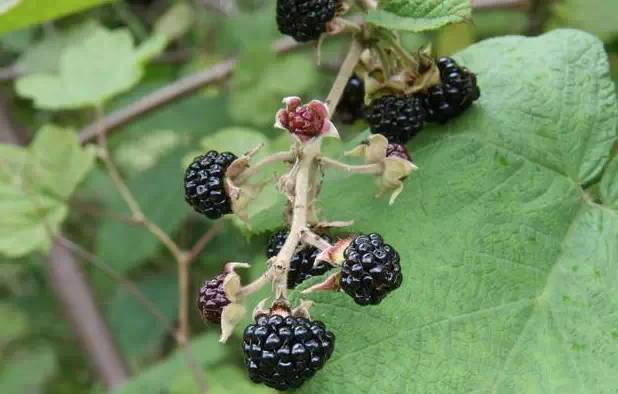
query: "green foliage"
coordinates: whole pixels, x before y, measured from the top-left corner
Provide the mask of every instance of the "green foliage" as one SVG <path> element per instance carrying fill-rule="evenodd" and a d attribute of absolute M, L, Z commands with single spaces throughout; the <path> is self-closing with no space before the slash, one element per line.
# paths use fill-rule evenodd
<path fill-rule="evenodd" d="M 53 19 L 98 5 L 111 0 L 57 0 L 53 1 L 27 0 L 4 0 L 0 5 L 0 35 L 9 31 L 19 29 L 34 24 Z"/>
<path fill-rule="evenodd" d="M 618 37 L 618 3 L 614 0 L 565 0 L 551 3 L 554 26 L 569 26 L 585 30 L 594 34 L 605 41 L 609 41 L 614 38 Z"/>
<path fill-rule="evenodd" d="M 152 312 L 145 308 L 127 288 L 119 287 L 107 307 L 107 314 L 111 326 L 121 347 L 126 355 L 137 361 L 152 357 L 160 353 L 163 336 L 169 334 L 165 325 L 153 316 Z M 148 277 L 136 284 L 140 290 L 170 321 L 174 321 L 177 311 L 177 302 L 178 286 L 175 274 L 168 273 L 160 276 Z"/>
<path fill-rule="evenodd" d="M 78 139 L 74 131 L 53 126 L 46 126 L 39 131 L 31 146 L 27 149 L 8 145 L 0 145 L 0 253 L 12 257 L 18 257 L 38 249 L 46 250 L 49 245 L 49 232 L 55 232 L 67 215 L 66 202 L 78 184 L 88 172 L 94 163 L 94 150 L 90 148 L 84 149 L 80 147 Z"/>
<path fill-rule="evenodd" d="M 379 9 L 369 11 L 367 19 L 370 23 L 389 29 L 416 32 L 420 32 L 430 30 L 434 30 L 451 23 L 457 23 L 467 21 L 471 16 L 471 8 L 469 0 L 429 0 L 381 0 Z"/>
<path fill-rule="evenodd" d="M 601 195 L 603 203 L 613 208 L 618 209 L 618 157 L 614 157 L 614 158 L 609 164 L 601 181 L 600 188 Z"/>
<path fill-rule="evenodd" d="M 5 361 L 4 365 L 0 370 L 0 384 L 3 394 L 14 394 L 37 393 L 42 392 L 44 385 L 56 372 L 58 365 L 56 356 L 51 348 L 45 345 L 40 345 L 23 350 L 11 355 L 9 359 Z"/>
<path fill-rule="evenodd" d="M 617 112 L 614 88 L 607 76 L 607 59 L 599 40 L 578 31 L 561 30 L 536 38 L 509 37 L 484 41 L 469 48 L 456 57 L 477 73 L 483 94 L 473 109 L 451 125 L 426 129 L 410 146 L 420 170 L 408 179 L 405 191 L 388 211 L 378 203 L 368 204 L 374 192 L 366 187 L 367 179 L 333 176 L 325 185 L 322 199 L 327 217 L 356 219 L 354 230 L 361 232 L 378 231 L 401 253 L 404 285 L 376 307 L 359 307 L 342 294 L 314 293 L 309 297 L 317 302 L 311 316 L 324 321 L 337 335 L 337 350 L 323 371 L 302 388 L 301 392 L 359 393 L 369 387 L 373 392 L 390 393 L 438 392 L 442 393 L 481 392 L 518 393 L 565 392 L 609 392 L 618 386 L 616 348 L 618 317 L 616 292 L 618 211 L 589 202 L 581 187 L 601 175 L 616 135 Z M 616 164 L 607 168 L 604 179 L 616 179 Z M 521 70 L 521 58 L 528 63 L 524 74 Z"/>
<path fill-rule="evenodd" d="M 101 105 L 108 99 L 133 87 L 142 77 L 144 63 L 163 50 L 167 41 L 164 36 L 156 35 L 136 48 L 129 32 L 123 29 L 111 31 L 100 28 L 91 31 L 89 35 L 63 49 L 59 61 L 57 72 L 45 72 L 30 74 L 17 80 L 16 90 L 21 96 L 33 99 L 37 107 L 43 109 L 76 109 L 84 107 Z"/>
<path fill-rule="evenodd" d="M 218 394 L 232 394 L 249 392 L 258 394 L 275 392 L 263 386 L 252 384 L 243 371 L 239 367 L 239 360 L 225 356 L 227 352 L 226 346 L 230 346 L 238 349 L 240 345 L 232 343 L 224 346 L 217 341 L 218 336 L 215 332 L 193 339 L 191 344 L 192 354 L 197 364 L 208 378 L 209 388 L 209 393 Z M 187 354 L 184 350 L 180 350 L 165 361 L 154 367 L 147 370 L 119 390 L 114 391 L 114 394 L 143 394 L 159 392 L 169 392 L 175 394 L 195 394 L 199 393 L 191 370 L 188 363 Z"/>
<path fill-rule="evenodd" d="M 179 2 L 170 7 L 157 21 L 154 27 L 154 31 L 159 34 L 167 37 L 171 40 L 179 38 L 185 34 L 192 26 L 194 19 L 193 10 L 186 2 Z"/>
<path fill-rule="evenodd" d="M 0 305 L 0 319 L 3 323 L 0 327 L 0 354 L 6 346 L 13 341 L 25 335 L 28 331 L 28 324 L 27 317 L 23 311 L 11 304 L 2 302 Z"/>

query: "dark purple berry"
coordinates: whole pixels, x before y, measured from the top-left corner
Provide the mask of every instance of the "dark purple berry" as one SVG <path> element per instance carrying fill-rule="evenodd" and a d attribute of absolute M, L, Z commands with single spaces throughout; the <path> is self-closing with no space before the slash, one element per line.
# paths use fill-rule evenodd
<path fill-rule="evenodd" d="M 223 283 L 227 274 L 223 273 L 210 280 L 206 281 L 200 289 L 198 299 L 198 307 L 203 318 L 208 321 L 217 324 L 221 323 L 221 316 L 223 308 L 230 303 L 223 289 Z"/>
<path fill-rule="evenodd" d="M 355 73 L 348 81 L 345 88 L 341 99 L 337 107 L 336 112 L 344 124 L 351 124 L 363 117 L 364 111 L 364 98 L 365 94 L 364 83 Z"/>

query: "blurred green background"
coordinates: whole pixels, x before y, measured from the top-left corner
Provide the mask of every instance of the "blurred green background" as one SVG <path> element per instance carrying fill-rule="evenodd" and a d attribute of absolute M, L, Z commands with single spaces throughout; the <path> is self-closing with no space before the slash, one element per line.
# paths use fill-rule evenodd
<path fill-rule="evenodd" d="M 17 95 L 15 81 L 30 74 L 56 69 L 63 49 L 85 38 L 91 30 L 127 28 L 138 45 L 160 33 L 170 38 L 163 51 L 146 64 L 141 82 L 107 104 L 105 112 L 116 110 L 169 83 L 235 56 L 240 63 L 231 77 L 148 114 L 115 131 L 108 139 L 115 159 L 148 216 L 177 239 L 182 247 L 189 247 L 214 224 L 194 215 L 185 203 L 179 185 L 183 162 L 206 147 L 226 147 L 233 140 L 232 148 L 239 152 L 266 141 L 268 150 L 285 147 L 287 139 L 271 125 L 282 96 L 325 97 L 345 52 L 346 39 L 330 39 L 321 47 L 321 66 L 316 66 L 315 48 L 308 44 L 274 56 L 273 43 L 284 45 L 274 23 L 274 1 L 244 0 L 233 1 L 125 0 L 99 5 L 71 15 L 0 35 L 0 118 L 18 132 L 17 140 L 26 144 L 40 127 L 50 122 L 82 128 L 94 120 L 92 109 L 53 111 L 35 108 L 32 101 Z M 40 393 L 61 394 L 101 392 L 101 385 L 53 293 L 47 274 L 47 256 L 39 252 L 15 259 L 0 258 L 0 391 L 4 394 Z M 82 183 L 70 201 L 71 211 L 63 229 L 66 236 L 96 254 L 101 261 L 134 282 L 172 322 L 177 317 L 178 288 L 175 262 L 152 235 L 128 221 L 128 212 L 100 164 Z M 535 35 L 563 26 L 586 30 L 602 39 L 609 53 L 613 80 L 618 80 L 618 1 L 557 0 L 542 2 L 523 2 L 512 7 L 481 7 L 480 0 L 469 24 L 451 25 L 429 35 L 404 34 L 404 42 L 411 50 L 431 39 L 436 54 L 452 54 L 482 39 L 509 34 Z M 175 375 L 173 363 L 184 363 L 181 355 L 174 356 L 174 343 L 169 330 L 154 317 L 123 284 L 82 261 L 103 311 L 134 376 L 149 370 L 139 385 L 125 391 L 129 393 L 157 393 L 157 381 L 173 379 L 172 393 L 194 393 L 190 374 Z M 249 235 L 240 224 L 229 218 L 192 267 L 192 296 L 203 280 L 219 272 L 224 262 L 233 260 L 254 263 L 245 275 L 254 278 L 263 270 L 265 235 Z M 218 328 L 204 326 L 192 307 L 192 334 L 209 333 L 193 346 L 197 357 L 218 368 L 206 369 L 215 392 L 242 392 L 247 386 L 233 380 L 244 375 L 236 337 L 226 348 L 216 345 Z M 341 129 L 344 139 L 351 139 L 367 126 L 361 122 Z M 272 193 L 263 198 L 259 208 L 264 209 L 278 201 Z M 148 369 L 167 356 L 173 360 L 163 366 L 166 371 Z M 3 143 L 11 138 L 3 128 L 0 133 Z"/>

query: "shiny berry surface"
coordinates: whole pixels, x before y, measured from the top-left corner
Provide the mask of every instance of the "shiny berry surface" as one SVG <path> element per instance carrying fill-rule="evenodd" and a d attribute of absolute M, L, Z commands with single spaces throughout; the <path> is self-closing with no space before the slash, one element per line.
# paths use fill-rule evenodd
<path fill-rule="evenodd" d="M 203 318 L 212 323 L 219 324 L 221 321 L 221 316 L 223 308 L 230 303 L 223 290 L 223 284 L 226 274 L 221 274 L 216 277 L 205 282 L 199 291 L 198 300 L 198 308 Z"/>
<path fill-rule="evenodd" d="M 379 304 L 388 293 L 400 287 L 403 277 L 402 278 L 399 253 L 390 245 L 385 243 L 380 234 L 373 233 L 368 235 L 360 235 L 353 239 L 349 246 L 344 250 L 344 261 L 342 265 L 340 287 L 360 305 Z"/>
<path fill-rule="evenodd" d="M 420 99 L 414 96 L 402 96 L 388 95 L 374 99 L 366 109 L 365 114 L 372 133 L 384 135 L 390 143 L 405 144 L 421 130 L 425 121 L 426 113 L 423 107 Z"/>
<path fill-rule="evenodd" d="M 320 321 L 313 321 L 300 317 L 261 314 L 255 317 L 255 323 L 248 326 L 245 330 L 243 336 L 243 348 L 245 365 L 251 380 L 256 383 L 261 383 L 278 390 L 286 390 L 300 387 L 307 380 L 323 367 L 334 351 L 335 341 L 335 335 L 326 329 L 325 325 Z"/>

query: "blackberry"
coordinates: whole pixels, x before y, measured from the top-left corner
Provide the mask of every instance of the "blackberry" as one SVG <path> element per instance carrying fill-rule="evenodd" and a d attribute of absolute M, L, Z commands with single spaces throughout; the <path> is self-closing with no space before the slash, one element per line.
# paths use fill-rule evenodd
<path fill-rule="evenodd" d="M 355 73 L 348 81 L 345 88 L 341 99 L 336 110 L 341 120 L 345 124 L 352 124 L 358 119 L 362 118 L 364 113 L 363 109 L 365 92 L 363 80 L 359 78 Z"/>
<path fill-rule="evenodd" d="M 203 318 L 208 321 L 217 324 L 221 322 L 222 309 L 230 303 L 223 289 L 223 282 L 227 274 L 224 273 L 219 275 L 212 279 L 205 281 L 199 291 L 198 302 L 198 307 Z"/>
<path fill-rule="evenodd" d="M 366 110 L 366 117 L 371 129 L 371 133 L 384 135 L 390 143 L 404 144 L 421 130 L 424 124 L 426 113 L 419 98 L 415 96 L 402 96 L 388 95 L 374 99 L 370 104 Z"/>
<path fill-rule="evenodd" d="M 288 275 L 288 288 L 292 289 L 299 284 L 310 277 L 320 275 L 332 268 L 330 264 L 323 262 L 314 267 L 314 263 L 320 252 L 316 247 L 307 246 L 294 254 L 291 260 Z M 283 229 L 274 234 L 269 241 L 266 253 L 268 258 L 276 256 L 282 248 L 289 233 L 287 229 Z M 330 242 L 331 240 L 327 235 L 321 237 Z"/>
<path fill-rule="evenodd" d="M 334 18 L 337 10 L 337 0 L 277 0 L 276 17 L 278 28 L 281 33 L 291 36 L 298 42 L 304 42 L 318 39 L 322 33 L 326 32 L 326 24 Z"/>
<path fill-rule="evenodd" d="M 399 255 L 392 246 L 385 244 L 383 239 L 379 234 L 374 233 L 367 235 L 360 235 L 353 239 L 349 246 L 344 250 L 344 261 L 342 265 L 340 284 L 341 288 L 355 300 L 358 305 L 379 304 L 388 293 L 398 288 L 402 282 L 402 276 Z"/>
<path fill-rule="evenodd" d="M 255 323 L 248 326 L 245 330 L 243 336 L 243 342 L 244 360 L 251 380 L 256 383 L 261 383 L 278 390 L 286 390 L 290 388 L 298 388 L 324 366 L 325 362 L 330 358 L 334 350 L 335 340 L 335 335 L 326 329 L 325 325 L 320 321 L 311 321 L 301 317 L 283 316 L 276 314 L 261 314 L 255 317 Z"/>
<path fill-rule="evenodd" d="M 424 107 L 427 112 L 427 121 L 443 123 L 458 116 L 471 106 L 472 103 L 480 97 L 480 90 L 477 84 L 477 80 L 476 75 L 464 67 L 460 67 L 452 58 L 446 57 L 442 57 L 437 60 L 437 65 L 440 72 L 441 83 L 432 87 L 424 94 L 420 95 Z"/>
<path fill-rule="evenodd" d="M 405 146 L 400 144 L 388 144 L 387 147 L 386 156 L 388 157 L 392 157 L 392 156 L 401 158 L 406 160 L 411 161 L 411 158 Z"/>
<path fill-rule="evenodd" d="M 184 177 L 185 199 L 195 210 L 211 219 L 216 219 L 224 215 L 232 212 L 231 201 L 225 189 L 224 175 L 227 168 L 237 157 L 233 154 L 229 152 L 219 153 L 215 151 L 209 151 L 207 154 L 196 157 L 187 169 Z"/>

